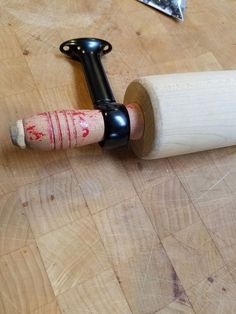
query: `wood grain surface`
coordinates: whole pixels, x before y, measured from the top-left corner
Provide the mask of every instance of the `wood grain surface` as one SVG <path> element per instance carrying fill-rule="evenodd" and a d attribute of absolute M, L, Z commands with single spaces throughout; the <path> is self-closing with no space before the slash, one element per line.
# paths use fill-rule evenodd
<path fill-rule="evenodd" d="M 0 10 L 0 243 L 0 314 L 84 314 L 88 313 L 111 314 L 232 314 L 236 311 L 236 147 L 159 160 L 146 161 L 137 159 L 128 149 L 112 152 L 102 151 L 98 145 L 60 152 L 45 152 L 21 151 L 11 144 L 9 136 L 9 126 L 18 119 L 36 112 L 70 108 L 92 108 L 81 65 L 64 57 L 57 49 L 60 43 L 71 38 L 88 36 L 104 38 L 112 43 L 113 51 L 103 61 L 118 102 L 122 102 L 125 90 L 130 81 L 144 75 L 181 72 L 235 69 L 236 39 L 235 27 L 236 1 L 189 0 L 185 22 L 180 24 L 160 13 L 134 0 L 64 1 L 2 0 Z"/>

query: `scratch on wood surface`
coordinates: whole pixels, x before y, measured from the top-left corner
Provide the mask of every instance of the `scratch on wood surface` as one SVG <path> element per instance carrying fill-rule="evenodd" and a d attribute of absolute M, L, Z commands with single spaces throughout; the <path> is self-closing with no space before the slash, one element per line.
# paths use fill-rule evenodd
<path fill-rule="evenodd" d="M 223 181 L 231 172 L 232 171 L 229 171 L 215 183 L 211 186 L 197 198 L 194 200 L 198 200 L 200 199 L 204 196 L 210 191 Z"/>
<path fill-rule="evenodd" d="M 8 303 L 12 305 L 12 306 L 16 311 L 17 313 L 21 313 L 20 312 L 17 308 L 16 306 L 12 301 L 6 294 L 1 291 L 0 294 L 0 298 L 2 294 L 2 297 L 6 299 Z"/>
<path fill-rule="evenodd" d="M 156 237 L 154 234 L 152 241 L 151 249 L 150 252 L 146 266 L 144 273 L 142 284 L 142 291 L 141 289 L 142 293 L 144 290 L 144 286 L 146 281 L 149 268 L 150 264 L 154 249 L 154 245 L 156 242 Z"/>
<path fill-rule="evenodd" d="M 202 256 L 201 255 L 199 252 L 199 250 L 205 246 L 208 242 L 212 242 L 212 239 L 210 237 L 206 240 L 204 241 L 196 248 L 192 246 L 189 246 L 192 244 L 187 244 L 179 239 L 177 237 L 174 233 L 171 233 L 169 237 L 170 237 L 174 238 L 177 243 L 182 247 L 187 250 L 192 252 L 194 254 L 198 256 Z M 193 223 L 192 225 L 194 225 Z"/>

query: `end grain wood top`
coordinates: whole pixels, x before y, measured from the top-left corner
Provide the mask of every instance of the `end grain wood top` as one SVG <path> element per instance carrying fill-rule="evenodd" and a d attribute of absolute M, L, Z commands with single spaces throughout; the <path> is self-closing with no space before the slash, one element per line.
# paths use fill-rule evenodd
<path fill-rule="evenodd" d="M 97 314 L 163 314 L 192 313 L 199 314 L 236 313 L 236 147 L 167 159 L 150 161 L 139 160 L 128 151 L 104 152 L 97 145 L 65 152 L 45 153 L 19 150 L 10 143 L 8 128 L 12 123 L 23 116 L 37 112 L 65 108 L 92 108 L 81 66 L 60 54 L 58 47 L 61 42 L 70 38 L 88 36 L 104 38 L 112 43 L 114 51 L 103 59 L 117 100 L 122 102 L 125 89 L 130 81 L 142 75 L 179 72 L 230 69 L 235 69 L 236 40 L 235 1 L 210 1 L 190 0 L 188 4 L 186 20 L 181 24 L 133 0 L 73 1 L 2 1 L 0 12 L 0 190 L 0 313 L 49 314 Z"/>

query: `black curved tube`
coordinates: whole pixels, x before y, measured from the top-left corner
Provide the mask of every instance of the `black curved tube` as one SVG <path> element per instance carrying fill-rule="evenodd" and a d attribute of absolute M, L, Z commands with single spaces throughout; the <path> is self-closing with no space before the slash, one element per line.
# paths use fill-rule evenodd
<path fill-rule="evenodd" d="M 107 77 L 101 62 L 101 56 L 111 51 L 112 47 L 110 43 L 101 39 L 91 38 L 80 38 L 76 39 L 72 39 L 65 42 L 60 45 L 60 51 L 74 59 L 82 63 L 86 78 L 92 100 L 95 108 L 100 109 L 103 115 L 105 128 L 104 140 L 99 144 L 103 147 L 109 149 L 126 145 L 128 143 L 130 134 L 130 125 L 129 116 L 126 107 L 121 104 L 117 104 L 114 97 Z"/>
<path fill-rule="evenodd" d="M 82 63 L 90 93 L 93 103 L 95 107 L 102 102 L 116 102 L 114 97 L 109 83 L 103 67 L 101 61 L 101 56 L 113 50 L 111 44 L 106 41 L 100 39 L 90 38 L 80 38 L 76 39 L 69 40 L 61 44 L 60 51 Z"/>

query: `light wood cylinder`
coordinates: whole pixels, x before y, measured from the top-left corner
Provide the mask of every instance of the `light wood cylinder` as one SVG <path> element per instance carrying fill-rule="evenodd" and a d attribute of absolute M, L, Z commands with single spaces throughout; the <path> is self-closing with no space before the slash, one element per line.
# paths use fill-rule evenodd
<path fill-rule="evenodd" d="M 126 90 L 124 103 L 137 103 L 143 111 L 145 128 L 144 133 L 141 139 L 135 141 L 131 141 L 131 145 L 135 153 L 140 157 L 144 159 L 154 159 L 202 151 L 236 144 L 236 71 L 222 71 L 218 72 L 192 73 L 148 76 L 141 78 L 132 82 Z"/>

